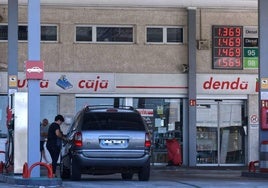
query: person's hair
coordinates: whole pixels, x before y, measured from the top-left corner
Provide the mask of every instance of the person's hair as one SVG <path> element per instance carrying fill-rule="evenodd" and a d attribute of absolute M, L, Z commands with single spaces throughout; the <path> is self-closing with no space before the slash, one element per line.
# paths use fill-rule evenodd
<path fill-rule="evenodd" d="M 61 120 L 60 121 L 64 122 L 64 117 L 63 116 L 59 114 L 60 115 L 55 116 L 55 121 Z"/>
<path fill-rule="evenodd" d="M 43 125 L 44 123 L 48 124 L 48 119 L 44 118 L 42 121 Z"/>

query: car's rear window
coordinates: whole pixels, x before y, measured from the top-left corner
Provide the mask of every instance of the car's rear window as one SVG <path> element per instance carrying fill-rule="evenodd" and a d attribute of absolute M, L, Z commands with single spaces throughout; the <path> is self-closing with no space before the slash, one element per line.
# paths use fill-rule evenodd
<path fill-rule="evenodd" d="M 101 112 L 97 112 L 91 113 L 93 112 L 89 113 L 86 113 L 84 117 L 83 125 L 82 126 L 82 130 L 145 130 L 145 128 L 142 119 L 138 114 L 134 113 L 125 113 L 115 112 L 117 113 L 109 112 L 110 113 L 105 112 L 105 113 Z"/>

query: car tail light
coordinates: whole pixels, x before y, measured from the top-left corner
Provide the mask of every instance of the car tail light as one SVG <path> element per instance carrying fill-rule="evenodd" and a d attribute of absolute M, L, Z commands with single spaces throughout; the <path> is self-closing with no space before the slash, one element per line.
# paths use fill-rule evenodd
<path fill-rule="evenodd" d="M 76 134 L 75 132 L 74 139 L 74 145 L 78 147 L 81 147 L 83 145 L 82 142 L 82 133 L 81 132 L 77 132 Z"/>
<path fill-rule="evenodd" d="M 151 147 L 151 142 L 150 138 L 149 133 L 146 133 L 145 138 L 145 147 L 149 147 L 147 148 Z"/>

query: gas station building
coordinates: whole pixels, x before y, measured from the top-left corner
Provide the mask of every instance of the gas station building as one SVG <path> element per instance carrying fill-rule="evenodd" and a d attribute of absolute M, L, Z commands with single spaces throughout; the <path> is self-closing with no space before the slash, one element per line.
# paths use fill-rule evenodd
<path fill-rule="evenodd" d="M 257 0 L 245 1 L 227 0 L 223 1 L 207 0 L 202 2 L 197 0 L 179 1 L 172 0 L 126 1 L 115 0 L 111 1 L 85 0 L 41 0 L 40 17 L 41 34 L 40 43 L 40 58 L 44 63 L 44 75 L 40 82 L 40 121 L 44 118 L 48 118 L 51 124 L 58 113 L 65 116 L 66 121 L 63 130 L 67 131 L 77 111 L 87 105 L 123 105 L 132 106 L 138 109 L 147 122 L 153 136 L 153 148 L 152 165 L 166 165 L 168 161 L 166 143 L 166 139 L 175 138 L 179 141 L 182 147 L 183 165 L 190 166 L 246 166 L 251 161 L 259 160 L 259 131 L 260 127 L 259 106 L 259 94 L 260 86 L 265 89 L 268 85 L 268 78 L 259 84 L 259 45 L 258 10 Z M 27 1 L 19 1 L 18 10 L 18 74 L 14 81 L 7 72 L 8 62 L 8 5 L 6 0 L 0 0 L 0 107 L 1 111 L 0 130 L 3 135 L 7 134 L 6 121 L 6 108 L 8 104 L 8 89 L 14 83 L 17 87 L 17 92 L 28 92 L 28 81 L 26 77 L 25 63 L 28 59 L 28 10 Z"/>

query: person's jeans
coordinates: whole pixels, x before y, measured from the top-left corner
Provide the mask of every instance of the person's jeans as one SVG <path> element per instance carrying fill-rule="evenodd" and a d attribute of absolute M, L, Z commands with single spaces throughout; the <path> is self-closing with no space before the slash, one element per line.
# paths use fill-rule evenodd
<path fill-rule="evenodd" d="M 52 166 L 53 174 L 56 174 L 57 163 L 61 149 L 57 147 L 52 147 L 54 148 L 47 148 L 50 154 L 52 161 Z"/>

